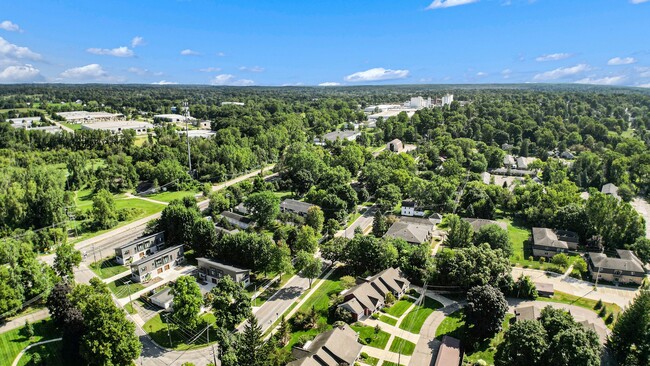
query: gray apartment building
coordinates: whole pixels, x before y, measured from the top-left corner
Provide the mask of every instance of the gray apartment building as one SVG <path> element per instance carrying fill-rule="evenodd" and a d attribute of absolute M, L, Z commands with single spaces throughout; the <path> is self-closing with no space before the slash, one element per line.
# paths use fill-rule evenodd
<path fill-rule="evenodd" d="M 155 234 L 137 239 L 115 249 L 115 255 L 117 263 L 124 265 L 126 265 L 157 252 L 163 248 L 165 244 L 164 236 L 164 232 L 160 232 Z"/>
<path fill-rule="evenodd" d="M 144 258 L 134 262 L 130 265 L 131 271 L 131 279 L 135 282 L 147 282 L 165 272 L 169 271 L 184 261 L 184 253 L 182 245 L 176 246 L 164 249 Z"/>
<path fill-rule="evenodd" d="M 242 283 L 244 287 L 248 286 L 250 282 L 250 269 L 244 269 L 229 265 L 205 258 L 197 258 L 199 275 L 199 279 L 215 284 L 222 278 L 225 276 L 230 276 L 234 282 Z"/>

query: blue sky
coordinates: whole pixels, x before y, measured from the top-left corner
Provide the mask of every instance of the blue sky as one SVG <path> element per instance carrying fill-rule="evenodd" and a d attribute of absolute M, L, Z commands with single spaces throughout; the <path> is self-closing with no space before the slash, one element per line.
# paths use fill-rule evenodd
<path fill-rule="evenodd" d="M 514 83 L 533 82 L 556 83 L 585 83 L 650 87 L 650 0 L 375 0 L 371 1 L 337 0 L 320 1 L 136 0 L 84 1 L 47 0 L 0 1 L 0 83 L 33 82 L 168 83 L 230 85 L 336 85 L 442 83 Z"/>

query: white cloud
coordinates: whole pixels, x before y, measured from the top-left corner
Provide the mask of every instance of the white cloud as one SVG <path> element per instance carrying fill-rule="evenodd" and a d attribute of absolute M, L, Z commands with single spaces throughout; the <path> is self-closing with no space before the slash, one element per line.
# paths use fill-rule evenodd
<path fill-rule="evenodd" d="M 0 82 L 20 82 L 39 81 L 43 79 L 40 73 L 40 70 L 36 68 L 29 64 L 17 66 L 10 66 L 0 72 Z"/>
<path fill-rule="evenodd" d="M 221 71 L 221 68 L 217 67 L 209 67 L 205 68 L 199 69 L 200 72 L 206 72 L 208 73 L 213 72 L 217 72 Z"/>
<path fill-rule="evenodd" d="M 644 3 L 650 0 L 630 0 L 630 3 L 635 4 L 639 4 Z"/>
<path fill-rule="evenodd" d="M 504 79 L 509 79 L 512 73 L 512 70 L 508 69 L 505 69 L 501 71 L 501 73 Z"/>
<path fill-rule="evenodd" d="M 612 76 L 608 77 L 596 78 L 589 77 L 578 80 L 574 83 L 583 84 L 606 85 L 619 85 L 628 78 L 622 75 L 620 76 Z"/>
<path fill-rule="evenodd" d="M 25 59 L 38 60 L 43 59 L 41 55 L 32 51 L 26 47 L 21 47 L 14 44 L 8 42 L 4 38 L 0 37 L 0 56 L 4 56 L 9 58 L 20 59 Z"/>
<path fill-rule="evenodd" d="M 218 52 L 216 55 L 220 57 L 224 57 L 225 55 L 225 53 L 223 52 Z"/>
<path fill-rule="evenodd" d="M 435 0 L 425 9 L 429 10 L 452 7 L 469 4 L 474 3 L 479 1 L 477 0 Z"/>
<path fill-rule="evenodd" d="M 345 81 L 352 82 L 379 81 L 385 80 L 400 79 L 405 78 L 409 76 L 409 70 L 395 70 L 380 68 L 373 68 L 368 70 L 354 73 L 349 75 L 344 78 Z"/>
<path fill-rule="evenodd" d="M 646 83 L 648 84 L 641 84 L 637 86 L 639 87 L 646 88 L 650 88 L 650 83 Z"/>
<path fill-rule="evenodd" d="M 484 72 L 480 71 L 481 72 L 477 72 L 476 75 L 478 77 L 484 77 L 488 76 L 488 74 Z"/>
<path fill-rule="evenodd" d="M 650 67 L 640 67 L 636 70 L 639 71 L 639 76 L 642 77 L 650 77 Z"/>
<path fill-rule="evenodd" d="M 91 48 L 87 49 L 87 52 L 98 55 L 105 55 L 117 57 L 134 57 L 134 51 L 125 46 L 115 48 L 111 49 Z"/>
<path fill-rule="evenodd" d="M 233 86 L 249 86 L 254 84 L 254 80 L 244 79 L 236 79 L 235 75 L 229 74 L 220 74 L 211 79 L 210 83 L 213 85 L 217 85 L 222 86 L 226 85 Z"/>
<path fill-rule="evenodd" d="M 247 72 L 252 72 L 256 73 L 263 72 L 265 69 L 263 67 L 257 66 L 248 67 L 244 66 L 240 66 L 242 67 L 239 67 L 239 70 Z"/>
<path fill-rule="evenodd" d="M 93 79 L 99 79 L 103 78 L 107 76 L 107 74 L 99 64 L 89 64 L 89 65 L 68 69 L 61 73 L 61 77 L 68 79 L 86 80 Z"/>
<path fill-rule="evenodd" d="M 337 82 L 325 82 L 318 84 L 318 86 L 340 86 L 341 84 Z"/>
<path fill-rule="evenodd" d="M 536 57 L 536 61 L 540 62 L 551 61 L 556 61 L 566 59 L 572 56 L 571 54 L 567 53 L 555 53 L 551 54 L 547 54 Z"/>
<path fill-rule="evenodd" d="M 167 80 L 163 80 L 156 82 L 152 83 L 152 85 L 174 85 L 178 84 L 178 82 L 166 81 Z"/>
<path fill-rule="evenodd" d="M 186 56 L 196 56 L 200 55 L 200 53 L 196 51 L 189 49 L 185 49 L 181 51 L 180 54 Z"/>
<path fill-rule="evenodd" d="M 127 69 L 128 72 L 136 74 L 142 76 L 147 76 L 149 75 L 160 76 L 164 74 L 161 72 L 153 72 L 147 69 L 144 69 L 136 67 L 131 67 Z"/>
<path fill-rule="evenodd" d="M 608 65 L 626 65 L 635 63 L 636 61 L 637 60 L 632 57 L 627 57 L 623 58 L 619 57 L 614 57 L 607 62 Z"/>
<path fill-rule="evenodd" d="M 139 46 L 143 46 L 146 44 L 143 37 L 139 36 L 135 36 L 131 41 L 131 47 L 134 48 Z"/>
<path fill-rule="evenodd" d="M 8 20 L 7 20 L 0 22 L 0 29 L 2 29 L 8 31 L 13 31 L 22 32 L 22 29 L 16 24 Z"/>
<path fill-rule="evenodd" d="M 571 76 L 584 72 L 590 69 L 589 65 L 585 64 L 579 64 L 575 66 L 559 68 L 549 71 L 537 74 L 533 77 L 533 80 L 538 81 L 554 80 Z"/>

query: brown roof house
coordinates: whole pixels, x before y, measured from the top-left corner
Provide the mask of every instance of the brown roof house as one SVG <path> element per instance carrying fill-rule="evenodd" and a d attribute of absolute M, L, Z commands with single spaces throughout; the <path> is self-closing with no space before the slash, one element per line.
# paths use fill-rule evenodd
<path fill-rule="evenodd" d="M 385 298 L 388 293 L 392 293 L 397 298 L 402 297 L 409 290 L 410 283 L 398 268 L 389 268 L 373 276 L 368 278 L 362 283 L 352 288 L 344 294 L 344 302 L 338 306 L 352 313 L 355 321 L 364 316 L 368 316 L 378 311 L 384 307 L 385 303 Z"/>
<path fill-rule="evenodd" d="M 362 348 L 361 344 L 357 342 L 358 338 L 358 334 L 346 324 L 340 326 L 320 334 L 312 341 L 307 343 L 301 347 L 293 347 L 292 354 L 296 360 L 288 363 L 287 366 L 337 366 L 346 365 L 350 366 L 354 365 L 360 354 Z"/>
<path fill-rule="evenodd" d="M 393 224 L 384 235 L 384 237 L 402 239 L 409 243 L 417 245 L 427 242 L 430 242 L 432 238 L 432 234 L 435 228 L 435 224 L 433 220 L 425 219 L 409 218 L 407 219 L 402 219 L 394 223 Z"/>
<path fill-rule="evenodd" d="M 614 257 L 608 257 L 602 253 L 589 253 L 588 258 L 588 265 L 592 278 L 597 278 L 612 282 L 641 284 L 646 276 L 646 273 L 643 264 L 632 251 L 617 249 L 618 258 Z"/>
<path fill-rule="evenodd" d="M 576 250 L 578 245 L 579 239 L 578 235 L 574 232 L 563 230 L 555 230 L 546 228 L 532 227 L 533 245 L 533 255 L 537 257 L 552 257 L 559 253 L 564 253 L 570 250 Z"/>
<path fill-rule="evenodd" d="M 459 366 L 461 362 L 462 358 L 462 352 L 460 348 L 460 340 L 450 336 L 445 335 L 442 339 L 442 343 L 438 351 L 437 358 L 436 356 L 435 366 Z"/>

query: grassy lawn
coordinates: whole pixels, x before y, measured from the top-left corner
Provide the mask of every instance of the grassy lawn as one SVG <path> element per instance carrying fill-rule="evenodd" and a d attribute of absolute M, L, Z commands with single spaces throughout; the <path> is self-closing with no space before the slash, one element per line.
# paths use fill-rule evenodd
<path fill-rule="evenodd" d="M 309 312 L 313 307 L 319 315 L 319 319 L 318 322 L 328 321 L 327 316 L 330 303 L 330 296 L 341 292 L 344 288 L 339 279 L 344 275 L 342 269 L 337 269 L 332 273 L 328 279 L 324 280 L 322 284 L 302 305 L 298 310 L 299 311 Z M 313 337 L 322 332 L 331 329 L 331 324 L 327 324 L 326 328 L 319 331 L 318 329 L 300 330 L 293 329 L 291 339 L 285 347 L 285 349 L 290 349 L 298 340 L 301 336 L 306 335 Z"/>
<path fill-rule="evenodd" d="M 395 363 L 390 361 L 384 361 L 382 364 L 382 366 L 403 366 L 405 365 Z"/>
<path fill-rule="evenodd" d="M 204 329 L 207 325 L 215 323 L 215 316 L 211 313 L 207 313 L 201 316 L 201 322 L 195 330 L 185 328 L 183 324 L 178 324 L 178 322 L 171 321 L 167 323 L 167 316 L 162 316 L 158 314 L 145 323 L 143 328 L 152 338 L 155 342 L 162 346 L 176 350 L 187 350 L 193 348 L 199 348 L 202 346 L 208 345 L 207 340 L 207 336 L 205 333 L 201 336 L 197 338 L 195 342 L 189 344 L 190 340 L 199 332 Z M 170 335 L 172 343 L 170 347 Z M 169 326 L 169 335 L 168 333 Z"/>
<path fill-rule="evenodd" d="M 379 359 L 368 355 L 366 353 L 362 352 L 360 356 L 360 360 L 364 363 L 372 366 L 376 366 L 379 362 Z"/>
<path fill-rule="evenodd" d="M 409 297 L 403 297 L 402 299 L 394 303 L 391 307 L 383 309 L 383 312 L 392 315 L 396 317 L 400 317 L 415 301 L 415 300 Z"/>
<path fill-rule="evenodd" d="M 350 327 L 359 334 L 359 340 L 365 342 L 366 345 L 380 349 L 384 349 L 390 337 L 390 334 L 382 330 L 379 331 L 379 333 L 375 334 L 375 328 L 373 327 L 360 325 L 360 323 L 355 324 Z"/>
<path fill-rule="evenodd" d="M 379 320 L 388 324 L 394 326 L 396 325 L 397 321 L 396 319 L 389 317 L 385 315 L 381 315 L 379 318 Z"/>
<path fill-rule="evenodd" d="M 399 337 L 395 337 L 390 347 L 390 351 L 396 353 L 400 353 L 403 355 L 409 356 L 413 354 L 415 348 L 415 344 L 411 342 Z"/>
<path fill-rule="evenodd" d="M 472 343 L 469 339 L 468 330 L 465 321 L 463 310 L 459 310 L 444 319 L 436 331 L 436 338 L 441 340 L 443 335 L 448 335 L 461 340 L 461 345 L 466 351 L 464 356 L 464 360 L 472 364 L 482 360 L 491 365 L 494 364 L 494 356 L 497 345 L 503 341 L 503 336 L 509 325 L 509 321 L 515 315 L 507 314 L 502 324 L 502 331 L 496 335 L 491 339 L 476 343 L 477 349 L 471 349 Z"/>
<path fill-rule="evenodd" d="M 181 199 L 187 196 L 194 198 L 194 195 L 198 193 L 198 191 L 189 191 L 169 191 L 148 195 L 145 197 L 147 198 L 168 203 L 176 199 Z"/>
<path fill-rule="evenodd" d="M 108 283 L 108 288 L 119 298 L 124 298 L 129 296 L 129 290 L 131 294 L 132 294 L 145 288 L 142 284 L 138 283 L 134 283 L 130 280 L 130 276 L 128 275 L 123 277 L 116 280 L 112 282 Z"/>
<path fill-rule="evenodd" d="M 286 199 L 294 197 L 293 196 L 292 192 L 288 191 L 275 191 L 277 192 L 273 192 L 275 196 L 281 199 L 281 200 Z"/>
<path fill-rule="evenodd" d="M 63 358 L 62 352 L 62 348 L 63 344 L 59 341 L 45 344 L 34 347 L 26 351 L 20 359 L 17 366 L 33 365 L 31 362 L 33 355 L 37 353 L 41 356 L 43 361 L 43 365 L 52 366 L 62 366 L 67 365 Z"/>
<path fill-rule="evenodd" d="M 402 321 L 399 327 L 404 330 L 408 331 L 415 334 L 419 334 L 422 326 L 425 321 L 433 311 L 442 307 L 442 304 L 430 298 L 425 296 L 424 304 L 418 305 L 412 310 L 408 314 Z"/>
<path fill-rule="evenodd" d="M 578 306 L 594 311 L 605 321 L 608 315 L 612 312 L 616 318 L 622 310 L 617 304 L 603 302 L 603 305 L 606 310 L 606 314 L 602 317 L 599 309 L 596 309 L 596 305 L 598 301 L 576 296 L 558 291 L 555 292 L 552 298 L 541 297 L 537 300 L 550 302 L 561 303 Z M 610 324 L 605 323 L 611 328 L 614 322 Z"/>
<path fill-rule="evenodd" d="M 82 128 L 82 124 L 75 123 L 61 122 L 57 122 L 60 124 L 73 130 L 81 130 Z"/>
<path fill-rule="evenodd" d="M 51 320 L 47 319 L 39 322 L 33 323 L 34 333 L 35 335 L 30 339 L 23 336 L 23 327 L 0 334 L 0 364 L 5 365 L 10 365 L 19 353 L 22 350 L 29 345 L 35 343 L 45 340 L 61 337 Z"/>
<path fill-rule="evenodd" d="M 549 262 L 551 260 L 547 258 L 545 264 L 535 260 L 529 260 L 533 255 L 532 250 L 528 242 L 531 235 L 531 231 L 525 227 L 516 225 L 509 219 L 502 219 L 501 221 L 507 223 L 508 227 L 508 234 L 512 245 L 513 253 L 510 257 L 510 261 L 517 266 L 525 268 L 529 268 L 542 270 L 546 270 L 558 273 L 559 272 L 564 272 L 559 267 Z M 580 256 L 574 255 L 569 255 L 569 266 Z"/>
<path fill-rule="evenodd" d="M 348 227 L 361 216 L 361 213 L 357 212 L 354 213 L 349 216 L 348 223 L 349 224 L 345 227 Z"/>
<path fill-rule="evenodd" d="M 93 263 L 90 266 L 91 270 L 98 276 L 103 279 L 109 278 L 129 270 L 130 269 L 120 264 L 115 261 L 115 256 L 110 258 Z"/>

